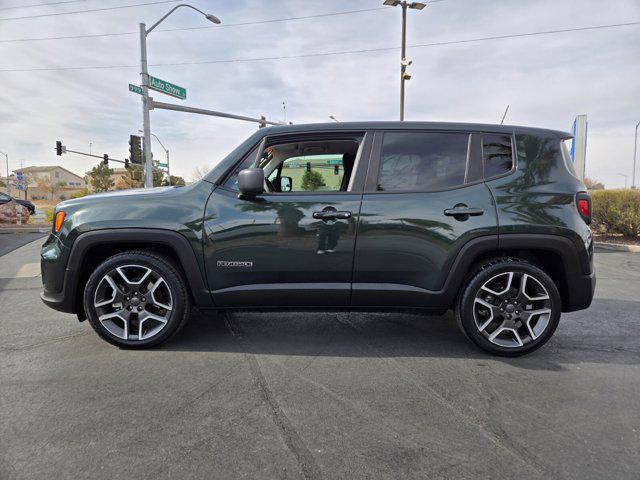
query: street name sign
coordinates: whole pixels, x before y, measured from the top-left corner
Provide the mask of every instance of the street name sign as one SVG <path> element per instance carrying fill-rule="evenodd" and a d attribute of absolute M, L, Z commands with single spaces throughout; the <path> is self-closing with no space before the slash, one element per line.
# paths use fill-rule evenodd
<path fill-rule="evenodd" d="M 186 89 L 182 87 L 172 84 L 168 82 L 149 75 L 149 88 L 159 92 L 164 93 L 170 96 L 181 99 L 186 99 Z"/>
<path fill-rule="evenodd" d="M 130 84 L 129 85 L 129 91 L 140 94 L 141 96 L 143 93 L 143 92 L 142 88 L 136 85 Z"/>
<path fill-rule="evenodd" d="M 166 163 L 157 162 L 157 166 L 160 167 L 164 168 L 168 168 L 168 164 Z"/>

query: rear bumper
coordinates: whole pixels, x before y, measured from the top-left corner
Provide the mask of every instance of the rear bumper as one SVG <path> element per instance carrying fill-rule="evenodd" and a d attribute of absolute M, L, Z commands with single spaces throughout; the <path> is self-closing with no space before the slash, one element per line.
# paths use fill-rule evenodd
<path fill-rule="evenodd" d="M 596 284 L 596 280 L 595 271 L 594 270 L 588 275 L 575 275 L 568 278 L 567 281 L 568 294 L 563 305 L 562 312 L 568 312 L 582 310 L 587 308 L 591 305 L 595 290 Z"/>

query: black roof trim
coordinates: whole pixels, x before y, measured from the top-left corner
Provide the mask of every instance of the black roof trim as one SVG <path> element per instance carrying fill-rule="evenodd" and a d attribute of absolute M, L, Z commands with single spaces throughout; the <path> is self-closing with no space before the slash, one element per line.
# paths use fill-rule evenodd
<path fill-rule="evenodd" d="M 574 137 L 570 133 L 556 130 L 532 127 L 508 125 L 465 123 L 442 122 L 386 121 L 364 121 L 360 122 L 335 122 L 300 124 L 273 126 L 262 129 L 263 133 L 267 135 L 317 131 L 319 130 L 326 131 L 388 130 L 399 129 L 407 130 L 416 129 L 443 130 L 461 130 L 473 132 L 501 133 L 508 134 L 516 133 L 549 134 L 555 135 L 561 139 L 568 139 Z"/>

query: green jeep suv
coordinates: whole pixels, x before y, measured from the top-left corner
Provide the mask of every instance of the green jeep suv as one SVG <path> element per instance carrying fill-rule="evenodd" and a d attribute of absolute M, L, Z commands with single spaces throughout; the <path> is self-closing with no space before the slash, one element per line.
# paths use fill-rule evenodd
<path fill-rule="evenodd" d="M 98 194 L 64 202 L 55 207 L 53 229 L 42 250 L 43 301 L 51 307 L 87 319 L 101 338 L 121 347 L 140 348 L 156 346 L 176 333 L 188 319 L 191 308 L 265 310 L 405 310 L 441 314 L 452 309 L 464 334 L 481 348 L 498 355 L 520 355 L 541 347 L 555 331 L 562 313 L 588 308 L 595 288 L 590 220 L 591 201 L 573 168 L 564 143 L 571 136 L 562 132 L 534 128 L 488 125 L 404 122 L 361 122 L 280 126 L 260 129 L 221 161 L 201 180 L 189 186 Z"/>

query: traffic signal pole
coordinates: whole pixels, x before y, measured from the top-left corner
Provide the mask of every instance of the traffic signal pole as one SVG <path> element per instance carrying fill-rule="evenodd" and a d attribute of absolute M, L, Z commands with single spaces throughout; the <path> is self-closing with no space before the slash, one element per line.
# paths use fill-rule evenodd
<path fill-rule="evenodd" d="M 267 120 L 265 117 L 257 118 L 239 115 L 229 113 L 179 105 L 161 102 L 157 102 L 150 98 L 149 105 L 151 109 L 161 109 L 185 112 L 219 117 L 233 119 L 258 123 L 262 127 L 269 125 L 283 125 L 283 122 L 276 122 Z"/>
<path fill-rule="evenodd" d="M 141 67 L 142 101 L 143 125 L 143 142 L 144 168 L 145 180 L 144 184 L 145 188 L 153 188 L 153 172 L 152 163 L 150 117 L 149 113 L 151 100 L 149 96 L 149 79 L 147 61 L 147 55 L 146 38 L 147 36 L 146 25 L 140 22 Z"/>

